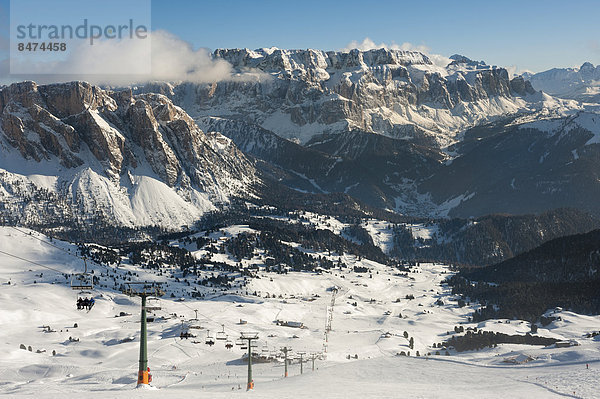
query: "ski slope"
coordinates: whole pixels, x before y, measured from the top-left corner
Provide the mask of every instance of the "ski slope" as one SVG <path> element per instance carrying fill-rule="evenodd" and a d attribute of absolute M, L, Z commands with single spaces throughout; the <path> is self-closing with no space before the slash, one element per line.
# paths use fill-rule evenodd
<path fill-rule="evenodd" d="M 520 345 L 504 345 L 480 351 L 435 355 L 432 344 L 449 338 L 455 325 L 524 335 L 530 328 L 529 322 L 498 320 L 476 323 L 466 323 L 474 307 L 459 308 L 448 287 L 440 283 L 451 273 L 445 265 L 420 264 L 405 275 L 396 269 L 341 254 L 348 266 L 359 264 L 370 269 L 370 273 L 354 273 L 351 267 L 322 274 L 306 273 L 277 274 L 262 272 L 245 287 L 251 293 L 219 292 L 202 301 L 191 298 L 186 283 L 171 281 L 152 322 L 148 323 L 148 353 L 154 389 L 135 389 L 139 348 L 139 298 L 131 298 L 109 287 L 114 280 L 160 281 L 167 278 L 125 263 L 117 268 L 90 264 L 103 287 L 93 290 L 97 305 L 89 312 L 75 309 L 76 293 L 63 273 L 81 272 L 83 263 L 72 255 L 77 247 L 27 230 L 0 227 L 0 395 L 8 397 L 81 398 L 151 397 L 176 398 L 191 396 L 222 398 L 248 396 L 260 398 L 327 397 L 338 398 L 376 397 L 447 398 L 466 396 L 481 398 L 598 397 L 596 387 L 600 371 L 600 340 L 583 336 L 598 329 L 600 317 L 557 311 L 562 319 L 538 330 L 538 335 L 579 341 L 579 347 L 549 348 Z M 242 330 L 259 332 L 258 352 L 277 353 L 282 346 L 319 355 L 313 373 L 311 362 L 305 362 L 302 376 L 297 358 L 290 366 L 290 377 L 284 380 L 282 360 L 253 365 L 255 391 L 245 393 L 247 365 L 240 359 L 244 351 L 237 346 L 228 351 L 219 339 L 213 347 L 204 344 L 205 337 L 221 331 L 221 327 L 234 343 Z M 324 328 L 333 285 L 339 288 L 326 354 L 324 350 Z M 180 332 L 194 317 L 197 309 L 200 329 L 192 331 L 198 337 L 180 340 Z M 307 328 L 299 329 L 275 325 L 274 320 L 299 321 Z M 527 363 L 515 364 L 504 362 L 522 355 L 534 359 Z M 235 226 L 223 230 L 230 235 L 244 231 L 243 227 Z M 414 338 L 414 349 L 410 350 L 404 331 Z M 30 263 L 8 256 L 6 252 L 37 263 Z M 396 356 L 400 351 L 410 351 L 412 356 Z M 19 345 L 32 346 L 32 351 L 20 349 Z"/>

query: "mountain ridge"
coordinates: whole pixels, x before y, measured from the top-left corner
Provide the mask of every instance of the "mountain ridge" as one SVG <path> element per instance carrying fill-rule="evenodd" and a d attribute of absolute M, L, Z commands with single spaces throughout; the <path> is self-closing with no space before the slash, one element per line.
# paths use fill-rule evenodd
<path fill-rule="evenodd" d="M 161 225 L 178 228 L 191 222 L 220 203 L 226 203 L 232 195 L 249 195 L 256 180 L 254 168 L 229 139 L 217 133 L 204 134 L 187 114 L 164 96 L 156 94 L 133 95 L 130 91 L 107 91 L 83 82 L 37 86 L 33 81 L 9 85 L 0 91 L 0 150 L 3 154 L 0 165 L 4 170 L 0 195 L 3 200 L 6 217 L 27 220 L 27 213 L 57 217 L 71 223 L 89 221 L 92 214 L 112 225 L 128 227 Z M 30 203 L 27 198 L 39 190 L 60 198 L 64 210 L 57 212 L 40 203 Z"/>

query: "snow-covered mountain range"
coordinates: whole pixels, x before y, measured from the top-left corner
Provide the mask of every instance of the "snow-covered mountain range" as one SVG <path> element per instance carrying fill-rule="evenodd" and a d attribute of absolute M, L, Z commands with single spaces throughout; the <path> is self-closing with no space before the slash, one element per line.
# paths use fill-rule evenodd
<path fill-rule="evenodd" d="M 560 98 L 539 90 L 522 76 L 510 78 L 508 70 L 456 55 L 447 66 L 438 66 L 420 52 L 381 49 L 364 51 L 283 50 L 272 48 L 255 50 L 241 49 L 217 49 L 212 57 L 229 63 L 236 74 L 231 79 L 207 84 L 184 82 L 155 82 L 132 88 L 108 90 L 78 82 L 41 86 L 26 81 L 0 89 L 0 158 L 3 218 L 12 221 L 61 225 L 65 220 L 125 227 L 154 226 L 176 229 L 194 223 L 205 211 L 214 210 L 238 196 L 269 197 L 272 193 L 254 190 L 266 179 L 304 193 L 346 193 L 373 206 L 409 215 L 432 217 L 467 217 L 498 213 L 534 213 L 567 206 L 600 215 L 600 209 L 594 200 L 600 192 L 596 167 L 600 130 L 599 107 L 570 98 Z M 593 82 L 597 69 L 585 64 L 576 73 Z"/>
<path fill-rule="evenodd" d="M 208 210 L 215 209 L 215 204 L 227 202 L 232 195 L 247 194 L 255 178 L 254 168 L 230 140 L 219 134 L 204 134 L 184 111 L 164 96 L 156 94 L 132 95 L 130 90 L 115 92 L 78 82 L 40 86 L 31 81 L 11 85 L 0 90 L 0 198 L 4 218 L 29 224 L 44 223 L 100 223 L 124 227 L 153 226 L 176 228 L 190 224 Z"/>
<path fill-rule="evenodd" d="M 595 67 L 589 62 L 585 62 L 581 67 L 575 68 L 554 68 L 549 70 L 534 74 L 529 73 L 523 74 L 524 78 L 529 80 L 536 90 L 541 90 L 552 95 L 567 99 L 573 99 L 588 103 L 600 103 L 600 65 Z"/>
<path fill-rule="evenodd" d="M 456 141 L 459 133 L 467 128 L 501 117 L 523 113 L 540 112 L 559 115 L 579 107 L 576 102 L 537 95 L 529 82 L 520 77 L 511 79 L 506 69 L 489 66 L 482 62 L 475 62 L 459 55 L 446 67 L 435 66 L 426 55 L 418 52 L 385 49 L 343 52 L 308 50 L 285 50 L 272 48 L 258 50 L 238 49 L 219 49 L 214 52 L 214 58 L 228 61 L 239 75 L 238 79 L 210 84 L 149 84 L 139 90 L 166 94 L 193 117 L 210 116 L 243 120 L 273 131 L 282 137 L 304 144 L 317 135 L 360 130 L 442 148 Z"/>

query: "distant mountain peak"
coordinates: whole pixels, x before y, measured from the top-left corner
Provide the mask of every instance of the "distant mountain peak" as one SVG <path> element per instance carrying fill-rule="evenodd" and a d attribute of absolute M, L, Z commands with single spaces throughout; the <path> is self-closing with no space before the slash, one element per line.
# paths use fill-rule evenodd
<path fill-rule="evenodd" d="M 455 54 L 449 57 L 449 58 L 453 60 L 449 65 L 457 65 L 464 64 L 470 66 L 476 67 L 477 66 L 486 66 L 487 64 L 483 61 L 475 61 L 465 56 L 459 54 Z"/>
<path fill-rule="evenodd" d="M 567 99 L 572 99 L 587 103 L 600 103 L 600 66 L 595 67 L 591 62 L 585 62 L 579 68 L 575 67 L 567 68 L 555 68 L 527 76 L 535 89 L 542 90 L 555 96 Z"/>
<path fill-rule="evenodd" d="M 595 69 L 594 65 L 592 63 L 588 62 L 585 62 L 581 65 L 580 70 L 589 69 Z"/>

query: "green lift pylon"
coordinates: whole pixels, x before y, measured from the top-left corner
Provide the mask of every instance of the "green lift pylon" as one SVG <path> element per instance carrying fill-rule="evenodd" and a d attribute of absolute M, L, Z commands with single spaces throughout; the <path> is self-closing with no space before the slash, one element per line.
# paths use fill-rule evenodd
<path fill-rule="evenodd" d="M 303 356 L 307 353 L 303 351 L 301 352 L 297 352 L 300 358 L 300 374 L 303 374 Z"/>
<path fill-rule="evenodd" d="M 146 304 L 148 296 L 156 296 L 156 297 L 164 295 L 164 292 L 160 290 L 158 283 L 132 282 L 134 283 L 126 283 L 129 287 L 122 292 L 130 296 L 137 296 L 141 297 L 141 325 L 140 342 L 139 363 L 137 385 L 148 385 L 152 380 L 151 376 L 149 372 L 147 350 L 147 321 Z M 141 288 L 133 288 L 132 285 L 141 285 Z"/>
<path fill-rule="evenodd" d="M 247 387 L 247 391 L 254 388 L 254 384 L 252 376 L 252 341 L 258 339 L 258 333 L 248 332 L 242 332 L 240 338 L 242 340 L 248 340 L 248 370 Z"/>
<path fill-rule="evenodd" d="M 291 348 L 285 347 L 284 346 L 281 350 L 284 354 L 284 377 L 287 378 L 288 376 L 288 354 L 291 350 Z"/>

